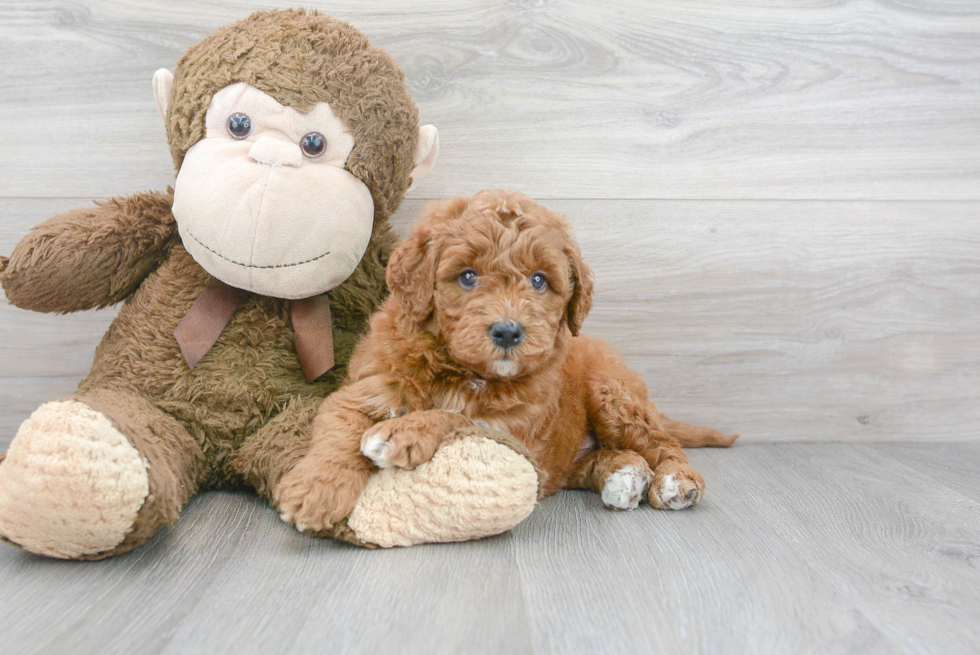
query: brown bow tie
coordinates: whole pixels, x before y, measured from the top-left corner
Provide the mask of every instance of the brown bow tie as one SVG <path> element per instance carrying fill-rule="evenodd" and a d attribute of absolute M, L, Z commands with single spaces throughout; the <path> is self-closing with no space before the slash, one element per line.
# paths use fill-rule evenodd
<path fill-rule="evenodd" d="M 232 287 L 213 277 L 174 332 L 182 353 L 189 367 L 193 369 L 215 343 L 239 306 L 248 298 L 250 292 Z M 314 297 L 290 301 L 296 351 L 307 382 L 311 382 L 331 368 L 335 362 L 330 308 L 326 293 Z"/>

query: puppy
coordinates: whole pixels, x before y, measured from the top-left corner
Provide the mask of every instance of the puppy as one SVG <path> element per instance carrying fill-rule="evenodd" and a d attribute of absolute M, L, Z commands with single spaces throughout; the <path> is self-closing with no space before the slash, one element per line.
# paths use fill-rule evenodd
<path fill-rule="evenodd" d="M 706 488 L 702 477 L 690 464 L 681 446 L 727 445 L 734 440 L 710 429 L 686 425 L 659 415 L 643 383 L 605 343 L 578 334 L 591 305 L 592 277 L 564 218 L 518 193 L 485 190 L 471 198 L 456 198 L 428 208 L 409 236 L 393 253 L 385 275 L 391 293 L 349 362 L 349 383 L 324 400 L 315 421 L 310 452 L 281 481 L 273 492 L 283 518 L 303 530 L 322 531 L 351 514 L 373 466 L 413 468 L 429 460 L 448 433 L 475 423 L 505 431 L 525 443 L 543 472 L 540 496 L 549 495 L 564 487 L 599 491 L 606 507 L 633 510 L 645 497 L 654 508 L 683 509 L 699 503 Z"/>

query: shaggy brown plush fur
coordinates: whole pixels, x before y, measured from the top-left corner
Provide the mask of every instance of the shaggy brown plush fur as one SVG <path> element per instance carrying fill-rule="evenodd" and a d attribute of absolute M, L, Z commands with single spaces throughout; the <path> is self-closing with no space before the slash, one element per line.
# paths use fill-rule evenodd
<path fill-rule="evenodd" d="M 303 529 L 320 530 L 350 514 L 373 465 L 412 468 L 430 459 L 446 434 L 474 422 L 499 428 L 524 443 L 547 475 L 539 490 L 545 496 L 567 486 L 602 490 L 612 474 L 630 467 L 653 506 L 679 508 L 698 503 L 705 489 L 702 477 L 689 463 L 676 436 L 692 445 L 730 445 L 733 439 L 714 431 L 663 419 L 649 400 L 645 384 L 601 341 L 577 335 L 591 305 L 592 279 L 563 218 L 521 195 L 489 190 L 470 198 L 457 198 L 429 209 L 392 256 L 386 275 L 392 295 L 372 321 L 370 334 L 360 343 L 350 363 L 350 383 L 326 399 L 314 423 L 314 438 L 309 453 L 284 478 L 274 493 L 284 517 Z M 514 320 L 523 327 L 523 340 L 509 350 L 494 343 L 490 330 L 502 320 Z M 477 274 L 475 287 L 466 289 L 459 277 L 468 270 Z M 547 279 L 544 289 L 536 289 L 529 280 L 537 272 Z"/>
<path fill-rule="evenodd" d="M 173 522 L 186 500 L 198 489 L 247 485 L 266 495 L 308 448 L 310 423 L 321 400 L 341 383 L 356 341 L 386 293 L 383 270 L 395 240 L 387 222 L 409 186 L 418 125 L 417 114 L 395 62 L 349 25 L 322 15 L 295 10 L 258 13 L 208 36 L 178 63 L 167 124 L 175 165 L 179 168 L 187 150 L 205 134 L 205 114 L 213 93 L 231 83 L 245 82 L 300 110 L 326 100 L 350 127 L 357 142 L 346 167 L 370 188 L 376 208 L 372 240 L 354 274 L 329 294 L 337 365 L 310 385 L 305 381 L 295 349 L 288 301 L 253 295 L 240 307 L 209 354 L 190 371 L 172 334 L 211 278 L 182 247 L 171 210 L 174 194 L 149 192 L 115 199 L 55 217 L 35 228 L 0 265 L 3 286 L 12 305 L 40 312 L 69 312 L 126 302 L 96 351 L 92 370 L 79 387 L 77 399 L 107 416 L 149 463 L 150 491 L 133 528 L 119 546 L 94 558 L 125 551 L 145 541 L 159 526 Z"/>

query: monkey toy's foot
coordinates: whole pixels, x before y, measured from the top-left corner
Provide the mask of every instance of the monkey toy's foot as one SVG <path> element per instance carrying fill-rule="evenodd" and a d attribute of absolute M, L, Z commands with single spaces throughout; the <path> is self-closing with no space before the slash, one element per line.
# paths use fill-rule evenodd
<path fill-rule="evenodd" d="M 343 537 L 368 545 L 385 547 L 406 546 L 430 542 L 454 542 L 480 538 L 501 533 L 515 526 L 530 514 L 537 500 L 539 476 L 528 451 L 511 436 L 495 430 L 473 427 L 459 430 L 446 437 L 432 459 L 412 470 L 390 468 L 373 473 L 345 527 L 353 532 Z"/>
<path fill-rule="evenodd" d="M 119 545 L 133 526 L 149 492 L 147 464 L 142 455 L 105 415 L 77 400 L 46 402 L 22 424 L 7 453 L 0 461 L 0 537 L 31 552 L 57 558 L 84 558 L 109 551 Z"/>

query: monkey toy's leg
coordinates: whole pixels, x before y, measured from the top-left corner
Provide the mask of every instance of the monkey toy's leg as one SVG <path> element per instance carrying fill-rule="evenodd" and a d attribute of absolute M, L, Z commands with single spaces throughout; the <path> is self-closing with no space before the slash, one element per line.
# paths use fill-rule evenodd
<path fill-rule="evenodd" d="M 403 408 L 403 397 L 396 383 L 388 376 L 381 374 L 353 382 L 328 396 L 318 409 L 311 425 L 311 437 L 309 450 L 272 489 L 272 502 L 279 509 L 281 517 L 302 531 L 332 534 L 333 528 L 352 514 L 371 476 L 373 463 L 382 468 L 412 469 L 432 459 L 439 444 L 456 429 L 474 425 L 466 417 L 438 410 L 410 412 L 400 417 L 393 417 Z"/>
<path fill-rule="evenodd" d="M 359 449 L 361 436 L 375 422 L 366 415 L 360 402 L 362 382 L 337 390 L 311 412 L 308 402 L 292 401 L 283 412 L 249 439 L 238 454 L 234 468 L 244 476 L 246 482 L 270 499 L 284 520 L 294 524 L 302 531 L 326 533 L 350 514 L 370 475 L 370 462 L 362 456 Z"/>
<path fill-rule="evenodd" d="M 145 542 L 159 527 L 172 523 L 189 497 L 198 489 L 204 458 L 200 448 L 178 422 L 136 394 L 113 390 L 93 390 L 73 398 L 45 403 L 23 423 L 0 465 L 0 537 L 33 553 L 68 559 L 98 559 L 127 551 Z"/>
<path fill-rule="evenodd" d="M 280 413 L 245 441 L 232 462 L 232 473 L 272 503 L 273 492 L 282 477 L 293 468 L 309 451 L 312 433 L 312 423 L 323 400 L 319 398 L 292 398 Z"/>
<path fill-rule="evenodd" d="M 236 473 L 279 508 L 284 493 L 294 499 L 298 481 L 308 478 L 319 482 L 308 489 L 311 501 L 327 503 L 321 510 L 337 506 L 340 499 L 331 497 L 332 489 L 358 489 L 350 515 L 322 530 L 303 525 L 314 533 L 368 546 L 405 546 L 427 542 L 461 541 L 497 534 L 513 527 L 530 513 L 537 499 L 539 474 L 531 460 L 530 452 L 510 435 L 474 426 L 455 430 L 444 439 L 432 459 L 411 470 L 398 467 L 377 470 L 360 454 L 361 437 L 376 421 L 356 412 L 347 412 L 348 428 L 354 428 L 350 442 L 308 457 L 320 401 L 296 399 L 241 447 L 233 465 Z M 334 468 L 330 474 L 324 466 L 324 457 L 336 459 L 340 455 L 358 458 L 359 466 Z M 344 413 L 337 403 L 352 391 L 350 387 L 334 394 L 324 408 Z M 352 475 L 358 479 L 341 480 Z"/>

